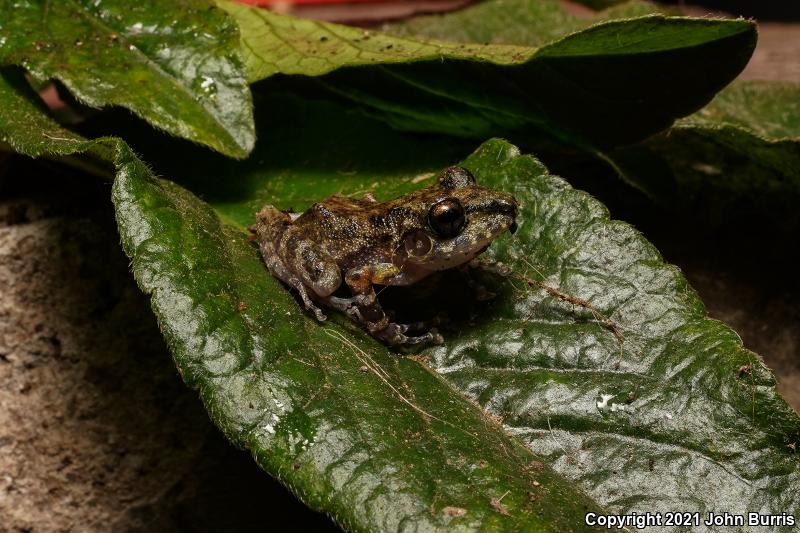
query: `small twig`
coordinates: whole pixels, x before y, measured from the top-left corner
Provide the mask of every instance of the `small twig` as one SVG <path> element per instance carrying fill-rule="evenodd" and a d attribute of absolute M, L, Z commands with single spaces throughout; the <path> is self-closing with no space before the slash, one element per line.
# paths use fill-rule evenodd
<path fill-rule="evenodd" d="M 69 138 L 59 137 L 51 135 L 43 131 L 42 135 L 47 138 L 53 140 L 65 141 L 79 143 L 84 141 L 78 140 L 80 139 Z"/>
<path fill-rule="evenodd" d="M 517 277 L 531 286 L 537 287 L 543 290 L 556 299 L 584 308 L 591 312 L 594 318 L 607 329 L 613 333 L 620 343 L 624 342 L 625 338 L 619 325 L 587 301 L 578 297 L 563 292 L 555 288 L 549 286 L 524 274 L 518 274 Z M 522 260 L 534 270 L 538 272 L 538 270 L 526 260 Z"/>

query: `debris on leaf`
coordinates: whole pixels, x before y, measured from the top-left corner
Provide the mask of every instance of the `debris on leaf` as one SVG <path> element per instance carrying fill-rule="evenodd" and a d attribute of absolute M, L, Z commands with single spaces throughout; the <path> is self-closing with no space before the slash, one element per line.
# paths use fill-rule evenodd
<path fill-rule="evenodd" d="M 493 496 L 490 501 L 490 505 L 499 512 L 504 515 L 509 515 L 507 507 L 500 502 L 509 492 L 508 491 L 498 498 Z"/>

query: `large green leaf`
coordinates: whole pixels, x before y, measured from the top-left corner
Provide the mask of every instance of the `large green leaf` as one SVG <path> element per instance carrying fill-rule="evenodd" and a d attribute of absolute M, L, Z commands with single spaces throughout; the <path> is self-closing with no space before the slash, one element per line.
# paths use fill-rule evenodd
<path fill-rule="evenodd" d="M 718 94 L 711 103 L 693 115 L 683 120 L 680 124 L 695 125 L 714 125 L 725 123 L 739 126 L 750 131 L 759 136 L 776 140 L 800 140 L 800 84 L 788 82 L 748 81 L 737 81 Z"/>
<path fill-rule="evenodd" d="M 622 328 L 626 339 L 620 344 L 584 311 L 585 324 L 568 305 L 560 305 L 537 289 L 515 289 L 496 306 L 491 329 L 468 332 L 445 346 L 428 351 L 434 366 L 454 384 L 504 420 L 513 433 L 601 502 L 615 510 L 663 512 L 677 508 L 689 511 L 791 513 L 800 512 L 800 461 L 795 451 L 800 435 L 800 418 L 775 391 L 775 379 L 758 356 L 743 348 L 739 336 L 721 323 L 707 318 L 704 306 L 676 268 L 664 264 L 656 250 L 629 225 L 611 221 L 602 205 L 558 179 L 542 175 L 541 165 L 497 141 L 484 146 L 464 164 L 484 171 L 493 185 L 513 193 L 525 203 L 518 241 L 502 241 L 492 249 L 497 258 L 595 304 Z M 714 486 L 716 491 L 700 491 L 703 486 Z"/>
<path fill-rule="evenodd" d="M 655 249 L 627 224 L 610 221 L 604 208 L 585 194 L 575 190 L 503 141 L 490 141 L 465 161 L 482 183 L 514 193 L 523 204 L 518 234 L 495 243 L 488 252 L 512 266 L 515 274 L 505 282 L 489 276 L 485 280 L 500 296 L 486 307 L 464 298 L 465 287 L 446 277 L 431 299 L 453 313 L 455 324 L 445 332 L 446 345 L 424 351 L 432 366 L 457 388 L 503 420 L 509 430 L 595 498 L 615 511 L 671 510 L 800 512 L 800 462 L 793 449 L 800 437 L 800 420 L 774 390 L 775 379 L 758 356 L 744 349 L 734 331 L 706 317 L 704 306 L 676 268 L 664 264 Z M 447 139 L 421 139 L 380 129 L 380 124 L 331 105 L 264 95 L 259 105 L 272 125 L 293 125 L 262 137 L 251 161 L 235 164 L 198 159 L 186 172 L 185 182 L 211 202 L 220 217 L 243 229 L 263 202 L 298 210 L 333 192 L 359 194 L 370 191 L 383 199 L 423 185 L 430 169 L 454 162 Z M 262 279 L 264 268 L 253 263 L 248 269 L 212 276 L 216 283 L 229 283 L 225 291 L 208 289 L 207 294 L 223 294 L 220 323 L 239 320 L 233 291 L 248 283 L 266 283 L 270 299 L 280 298 L 294 318 L 301 310 L 283 292 Z M 540 290 L 528 286 L 520 277 L 539 279 L 590 301 L 617 322 L 626 337 L 622 343 L 587 312 L 556 301 Z M 281 322 L 279 338 L 317 339 L 318 332 L 331 326 L 371 354 L 383 353 L 383 348 L 334 313 L 336 325 L 322 326 L 307 318 L 300 330 Z M 200 245 L 190 232 L 176 240 L 175 264 Z M 348 143 L 331 144 L 330 138 L 357 139 L 359 134 L 370 142 L 363 151 Z M 174 327 L 196 323 L 189 299 Z M 187 259 L 180 280 L 209 267 Z M 212 395 L 219 382 L 197 377 L 201 389 Z M 198 333 L 194 343 L 219 345 L 219 337 Z M 220 186 L 229 175 L 238 177 L 235 190 Z M 180 166 L 157 161 L 156 166 L 179 174 Z M 144 253 L 137 263 L 142 270 L 152 259 Z M 160 270 L 151 270 L 153 278 L 174 279 Z M 410 310 L 437 308 L 427 300 Z M 304 358 L 304 347 L 292 347 L 291 354 Z M 250 353 L 249 349 L 221 348 L 233 354 Z M 697 489 L 711 482 L 719 491 Z M 168 248 L 152 243 L 157 252 Z M 394 295 L 399 302 L 411 295 Z"/>
<path fill-rule="evenodd" d="M 721 91 L 711 103 L 696 113 L 677 122 L 673 128 L 635 145 L 616 148 L 603 153 L 566 148 L 563 142 L 514 136 L 537 152 L 546 162 L 599 193 L 614 199 L 617 195 L 599 175 L 610 171 L 643 192 L 668 212 L 689 215 L 697 225 L 710 229 L 740 232 L 744 226 L 756 226 L 790 235 L 800 228 L 800 216 L 794 206 L 800 201 L 800 91 L 795 83 L 736 82 Z M 418 18 L 388 26 L 389 31 L 428 37 L 449 37 L 454 40 L 531 45 L 538 45 L 600 20 L 625 14 L 632 15 L 656 8 L 645 3 L 632 2 L 614 7 L 587 20 L 570 15 L 559 2 L 544 0 L 488 0 L 455 13 Z M 625 205 L 625 210 L 640 210 L 638 206 Z M 640 203 L 647 199 L 639 195 L 632 200 Z M 632 191 L 623 191 L 625 197 Z"/>
<path fill-rule="evenodd" d="M 239 22 L 251 82 L 279 74 L 318 76 L 318 82 L 399 128 L 483 139 L 492 135 L 548 135 L 576 145 L 611 146 L 638 140 L 670 125 L 675 118 L 691 113 L 707 102 L 744 67 L 756 42 L 753 22 L 649 16 L 597 25 L 539 48 L 499 45 L 472 45 L 412 39 L 314 21 L 304 20 L 228 3 L 222 4 Z"/>
<path fill-rule="evenodd" d="M 281 284 L 267 274 L 256 249 L 241 228 L 224 222 L 210 206 L 172 182 L 156 179 L 149 168 L 119 139 L 109 138 L 87 141 L 75 135 L 52 135 L 54 123 L 31 108 L 30 128 L 12 142 L 31 154 L 30 142 L 38 126 L 51 145 L 38 153 L 68 154 L 89 152 L 106 157 L 117 167 L 113 194 L 123 246 L 131 257 L 134 274 L 143 290 L 151 295 L 153 308 L 185 382 L 199 391 L 213 419 L 233 442 L 251 450 L 259 464 L 315 509 L 329 513 L 340 525 L 353 530 L 398 530 L 406 527 L 509 531 L 594 531 L 583 522 L 585 512 L 604 512 L 580 490 L 539 461 L 495 421 L 417 359 L 400 357 L 354 331 L 348 323 L 323 326 L 303 314 Z M 10 84 L 0 85 L 0 96 L 5 102 Z"/>
<path fill-rule="evenodd" d="M 168 132 L 209 146 L 234 157 L 244 157 L 252 147 L 255 137 L 250 96 L 238 50 L 238 31 L 225 13 L 206 1 L 173 1 L 151 0 L 141 2 L 72 0 L 63 2 L 0 0 L 0 65 L 20 64 L 38 77 L 59 79 L 81 102 L 94 107 L 121 106 L 128 108 L 152 124 Z"/>

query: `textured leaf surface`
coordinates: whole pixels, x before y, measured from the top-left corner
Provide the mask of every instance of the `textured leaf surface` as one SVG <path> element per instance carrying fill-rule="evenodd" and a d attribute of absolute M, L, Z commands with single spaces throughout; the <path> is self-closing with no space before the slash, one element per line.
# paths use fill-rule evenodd
<path fill-rule="evenodd" d="M 250 449 L 260 464 L 314 508 L 331 514 L 339 524 L 353 530 L 389 530 L 440 527 L 519 531 L 589 531 L 582 521 L 586 511 L 602 512 L 585 494 L 540 462 L 498 424 L 415 358 L 402 358 L 359 334 L 348 324 L 322 326 L 299 311 L 294 300 L 266 271 L 257 251 L 240 227 L 225 224 L 209 205 L 170 181 L 157 180 L 121 139 L 108 138 L 86 141 L 74 134 L 64 138 L 50 134 L 55 126 L 40 109 L 31 108 L 30 134 L 39 125 L 51 145 L 39 153 L 68 155 L 89 152 L 112 160 L 118 169 L 113 194 L 124 248 L 131 256 L 137 281 L 152 298 L 153 307 L 185 381 L 200 392 L 212 417 L 234 443 Z M 8 85 L 0 85 L 0 97 L 6 99 Z M 216 159 L 203 152 L 201 158 Z"/>
<path fill-rule="evenodd" d="M 36 157 L 59 151 L 65 145 L 54 141 L 65 139 L 74 142 L 84 141 L 81 137 L 65 129 L 49 116 L 44 105 L 28 84 L 20 71 L 9 68 L 0 68 L 0 141 L 15 151 L 32 157 Z"/>
<path fill-rule="evenodd" d="M 152 124 L 170 133 L 204 144 L 229 155 L 241 158 L 252 148 L 255 134 L 249 93 L 238 48 L 238 32 L 224 12 L 204 1 L 169 2 L 157 0 L 142 2 L 72 0 L 63 2 L 1 0 L 0 8 L 0 65 L 20 64 L 38 77 L 58 79 L 81 101 L 93 107 L 124 106 Z"/>
<path fill-rule="evenodd" d="M 800 420 L 774 390 L 774 377 L 755 354 L 743 349 L 736 334 L 719 322 L 707 319 L 702 303 L 676 268 L 664 264 L 656 250 L 627 224 L 609 221 L 607 211 L 593 199 L 548 174 L 540 164 L 501 141 L 490 141 L 465 161 L 484 184 L 512 192 L 523 204 L 520 229 L 513 239 L 505 237 L 491 246 L 489 253 L 512 265 L 516 274 L 525 274 L 591 301 L 624 329 L 625 341 L 621 344 L 588 313 L 556 301 L 512 276 L 507 282 L 488 276 L 483 280 L 500 295 L 485 307 L 459 297 L 449 309 L 456 322 L 445 334 L 446 346 L 425 351 L 432 366 L 457 388 L 503 420 L 510 432 L 614 511 L 674 510 L 799 512 L 800 461 L 790 447 L 800 440 Z M 189 184 L 211 202 L 223 217 L 242 226 L 252 223 L 254 211 L 265 202 L 301 211 L 316 200 L 334 192 L 359 195 L 369 191 L 383 199 L 423 185 L 429 170 L 454 162 L 445 139 L 417 139 L 382 129 L 376 123 L 326 104 L 295 103 L 282 97 L 258 103 L 261 109 L 281 109 L 284 114 L 264 116 L 273 124 L 293 123 L 293 127 L 280 128 L 288 137 L 267 133 L 254 153 L 256 160 L 229 166 L 198 161 Z M 444 279 L 432 302 L 413 308 L 420 310 L 445 305 L 467 289 Z M 347 139 L 361 134 L 370 142 L 363 152 L 329 143 L 337 132 Z M 343 333 L 369 351 L 377 346 L 336 316 Z M 223 190 L 219 176 L 238 176 L 238 190 Z M 311 339 L 319 326 L 308 320 L 297 336 Z"/>
<path fill-rule="evenodd" d="M 234 442 L 251 450 L 260 464 L 314 508 L 330 513 L 338 523 L 352 530 L 397 530 L 407 528 L 458 527 L 472 530 L 583 531 L 583 513 L 598 509 L 595 504 L 543 465 L 524 446 L 507 436 L 502 428 L 416 359 L 399 357 L 347 325 L 321 325 L 301 312 L 285 288 L 267 273 L 257 251 L 240 228 L 224 224 L 211 207 L 174 183 L 152 179 L 143 164 L 133 162 L 118 174 L 113 195 L 124 248 L 132 258 L 134 272 L 142 289 L 151 295 L 153 307 L 185 381 L 200 392 L 213 419 Z"/>
<path fill-rule="evenodd" d="M 521 46 L 488 46 L 478 45 L 464 46 L 453 43 L 407 39 L 353 27 L 285 15 L 224 0 L 217 3 L 232 15 L 240 27 L 242 47 L 250 81 L 255 82 L 277 74 L 319 76 L 344 67 L 367 66 L 418 61 L 434 61 L 458 59 L 484 61 L 492 61 L 499 64 L 513 64 L 527 59 L 535 50 Z"/>
<path fill-rule="evenodd" d="M 636 186 L 661 206 L 672 212 L 691 213 L 698 223 L 718 227 L 740 223 L 745 212 L 753 224 L 765 228 L 778 228 L 787 235 L 800 228 L 800 215 L 795 207 L 800 200 L 800 92 L 796 83 L 735 82 L 721 91 L 710 104 L 694 114 L 678 121 L 673 128 L 635 145 L 608 150 L 601 155 L 626 182 Z M 416 18 L 387 27 L 390 31 L 439 38 L 447 36 L 455 40 L 531 45 L 538 45 L 589 24 L 592 20 L 578 18 L 566 12 L 558 2 L 531 0 L 489 0 L 451 14 Z M 537 140 L 525 139 L 548 163 L 564 170 L 568 176 L 580 178 L 588 186 L 600 188 L 596 165 L 583 166 L 575 161 L 588 156 Z M 629 2 L 599 13 L 594 20 L 637 14 L 656 7 L 645 3 Z"/>
<path fill-rule="evenodd" d="M 353 530 L 390 530 L 439 527 L 519 531 L 591 531 L 583 523 L 584 512 L 602 510 L 582 492 L 540 462 L 522 444 L 507 436 L 502 427 L 419 361 L 400 357 L 354 333 L 351 325 L 322 327 L 299 311 L 293 299 L 265 270 L 257 251 L 241 228 L 224 223 L 209 205 L 170 181 L 158 180 L 120 139 L 105 138 L 94 141 L 48 135 L 52 126 L 43 113 L 31 118 L 43 126 L 51 145 L 41 153 L 74 154 L 90 152 L 113 161 L 117 170 L 113 193 L 123 245 L 132 258 L 133 270 L 142 289 L 151 295 L 153 307 L 185 381 L 200 392 L 213 419 L 234 443 L 250 449 L 261 466 L 314 508 L 331 514 L 339 524 Z M 5 99 L 7 86 L 0 84 L 0 97 Z"/>
<path fill-rule="evenodd" d="M 776 140 L 787 139 L 800 140 L 800 84 L 788 82 L 744 81 L 737 81 L 718 94 L 710 104 L 682 122 L 689 124 L 699 124 L 706 123 L 710 125 L 725 123 L 741 126 L 760 136 Z"/>
<path fill-rule="evenodd" d="M 389 33 L 409 37 L 428 38 L 467 43 L 488 43 L 533 46 L 540 46 L 601 21 L 642 16 L 657 13 L 664 13 L 664 7 L 644 1 L 632 1 L 603 11 L 592 17 L 578 17 L 567 11 L 559 0 L 486 0 L 460 10 L 444 14 L 414 17 L 410 19 L 384 25 L 383 29 Z"/>
<path fill-rule="evenodd" d="M 800 458 L 794 450 L 800 437 L 800 418 L 775 391 L 775 379 L 758 356 L 744 349 L 738 336 L 723 324 L 707 318 L 703 305 L 676 268 L 664 264 L 656 250 L 628 225 L 610 221 L 604 208 L 585 194 L 573 190 L 560 180 L 544 175 L 539 164 L 497 141 L 485 145 L 465 163 L 497 187 L 513 192 L 525 205 L 518 241 L 502 241 L 492 248 L 497 258 L 595 304 L 623 328 L 626 338 L 621 345 L 585 313 L 578 313 L 535 290 L 513 290 L 513 296 L 499 302 L 487 331 L 470 331 L 444 347 L 428 351 L 438 371 L 496 415 L 536 452 L 545 454 L 556 469 L 580 483 L 597 500 L 615 510 L 640 511 L 670 510 L 788 513 L 800 513 Z"/>
<path fill-rule="evenodd" d="M 670 125 L 674 119 L 696 110 L 739 73 L 751 55 L 755 40 L 755 27 L 752 22 L 653 16 L 601 24 L 540 48 L 494 45 L 471 45 L 410 39 L 331 24 L 293 18 L 247 7 L 223 3 L 239 23 L 251 82 L 280 73 L 319 76 L 318 81 L 344 98 L 349 98 L 397 128 L 483 139 L 492 135 L 520 135 L 547 134 L 574 144 L 609 146 L 638 140 Z"/>

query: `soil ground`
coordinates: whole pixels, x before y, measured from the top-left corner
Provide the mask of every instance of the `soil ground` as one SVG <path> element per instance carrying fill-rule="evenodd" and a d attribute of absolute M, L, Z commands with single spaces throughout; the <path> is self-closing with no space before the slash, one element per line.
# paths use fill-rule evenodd
<path fill-rule="evenodd" d="M 85 180 L 75 181 L 60 168 L 36 166 L 22 158 L 0 155 L 0 501 L 0 531 L 23 532 L 75 531 L 255 531 L 267 529 L 277 515 L 286 523 L 317 530 L 334 529 L 325 517 L 311 513 L 255 466 L 248 455 L 231 447 L 211 424 L 198 398 L 181 383 L 144 297 L 136 287 L 119 246 L 107 184 L 86 185 Z M 682 267 L 715 318 L 725 321 L 741 334 L 746 346 L 761 354 L 779 377 L 781 390 L 796 409 L 800 410 L 800 311 L 796 305 L 800 292 L 797 283 L 776 286 L 768 260 L 737 263 L 688 237 L 677 246 L 667 233 L 649 234 L 670 261 Z M 761 26 L 759 46 L 744 78 L 800 80 L 800 25 L 768 23 Z"/>

